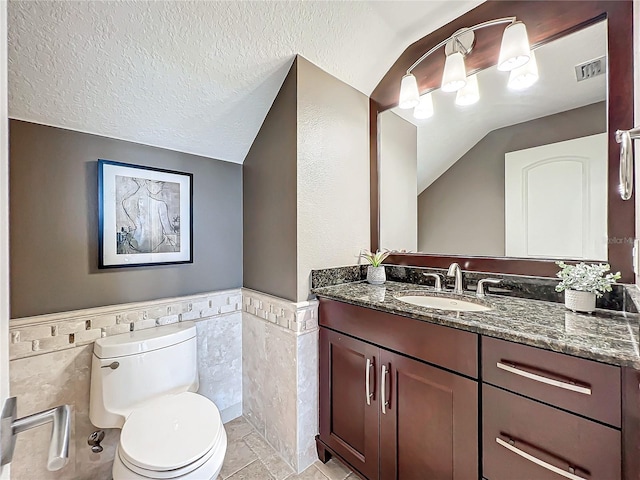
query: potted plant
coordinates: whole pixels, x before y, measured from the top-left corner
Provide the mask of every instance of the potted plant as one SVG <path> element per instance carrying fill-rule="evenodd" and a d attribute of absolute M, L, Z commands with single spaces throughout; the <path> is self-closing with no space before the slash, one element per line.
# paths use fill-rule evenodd
<path fill-rule="evenodd" d="M 590 264 L 580 263 L 576 265 L 568 265 L 561 261 L 555 263 L 562 269 L 556 275 L 562 280 L 556 287 L 556 291 L 560 292 L 565 291 L 565 306 L 572 311 L 590 313 L 595 310 L 596 297 L 600 297 L 606 292 L 610 292 L 614 283 L 621 277 L 620 272 L 615 273 L 605 273 L 610 271 L 610 264 Z"/>
<path fill-rule="evenodd" d="M 368 261 L 370 264 L 367 269 L 367 282 L 374 285 L 382 285 L 386 280 L 386 276 L 384 266 L 381 265 L 384 260 L 389 256 L 391 252 L 387 250 L 382 251 L 378 250 L 375 254 L 368 250 L 361 251 L 361 257 Z"/>

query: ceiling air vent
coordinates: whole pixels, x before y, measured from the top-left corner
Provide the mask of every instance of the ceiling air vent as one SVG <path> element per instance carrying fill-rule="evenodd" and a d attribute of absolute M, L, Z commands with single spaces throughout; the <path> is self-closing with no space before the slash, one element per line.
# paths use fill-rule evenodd
<path fill-rule="evenodd" d="M 575 70 L 577 81 L 580 82 L 600 75 L 606 73 L 606 56 L 601 57 L 575 66 Z"/>

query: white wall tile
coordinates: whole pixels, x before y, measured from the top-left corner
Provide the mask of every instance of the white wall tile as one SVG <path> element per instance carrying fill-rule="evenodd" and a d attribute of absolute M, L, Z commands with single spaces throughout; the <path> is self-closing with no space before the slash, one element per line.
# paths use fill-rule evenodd
<path fill-rule="evenodd" d="M 72 435 L 69 464 L 59 472 L 47 472 L 46 467 L 50 428 L 40 427 L 19 435 L 12 468 L 11 480 L 109 480 L 120 429 L 107 429 L 102 454 L 91 453 L 86 438 L 96 429 L 89 420 L 90 369 L 94 340 L 103 335 L 129 331 L 131 320 L 136 328 L 154 328 L 158 319 L 176 321 L 184 304 L 196 304 L 208 307 L 210 298 L 234 300 L 226 305 L 239 308 L 224 315 L 201 319 L 198 310 L 198 363 L 200 378 L 200 393 L 214 401 L 220 410 L 223 421 L 228 421 L 242 414 L 242 316 L 239 303 L 240 290 L 236 290 L 168 300 L 138 304 L 124 305 L 20 319 L 11 326 L 12 335 L 10 372 L 11 394 L 18 397 L 18 415 L 23 416 L 62 404 L 72 405 Z M 60 332 L 73 333 L 75 342 L 69 344 L 69 335 Z M 86 329 L 88 319 L 90 327 L 100 324 L 100 328 Z M 32 349 L 34 343 L 45 352 Z M 150 318 L 150 313 L 163 316 Z"/>

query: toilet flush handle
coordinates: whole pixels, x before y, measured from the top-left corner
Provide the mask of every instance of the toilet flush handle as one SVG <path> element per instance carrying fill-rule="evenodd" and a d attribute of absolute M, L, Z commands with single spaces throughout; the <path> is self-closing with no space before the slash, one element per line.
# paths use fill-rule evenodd
<path fill-rule="evenodd" d="M 109 368 L 113 370 L 117 369 L 119 366 L 120 365 L 119 362 L 115 361 L 111 363 L 110 364 L 101 366 L 101 368 Z"/>

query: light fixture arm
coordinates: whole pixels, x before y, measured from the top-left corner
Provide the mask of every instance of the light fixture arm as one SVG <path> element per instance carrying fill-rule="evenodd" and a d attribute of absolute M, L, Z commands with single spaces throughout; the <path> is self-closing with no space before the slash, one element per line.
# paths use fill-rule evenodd
<path fill-rule="evenodd" d="M 615 134 L 616 142 L 620 144 L 620 183 L 619 185 L 621 198 L 624 200 L 629 200 L 633 192 L 633 174 L 634 158 L 632 140 L 640 139 L 640 126 L 629 130 L 617 130 Z"/>
<path fill-rule="evenodd" d="M 448 37 L 430 49 L 411 65 L 407 71 L 407 74 L 411 74 L 411 71 L 425 59 L 437 50 L 448 43 L 452 40 L 457 40 L 457 36 L 464 32 L 474 31 L 491 26 L 507 23 L 511 24 L 517 21 L 516 17 L 506 17 L 502 18 L 496 19 L 480 23 L 474 26 L 466 28 L 461 31 L 454 33 L 452 36 Z"/>

